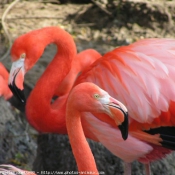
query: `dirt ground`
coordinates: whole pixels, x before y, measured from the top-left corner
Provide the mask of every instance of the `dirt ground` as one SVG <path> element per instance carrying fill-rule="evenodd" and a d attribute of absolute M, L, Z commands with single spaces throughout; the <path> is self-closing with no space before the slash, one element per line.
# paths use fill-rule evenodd
<path fill-rule="evenodd" d="M 12 41 L 17 37 L 26 32 L 48 26 L 60 26 L 72 35 L 76 43 L 78 52 L 88 48 L 93 48 L 103 54 L 121 45 L 126 45 L 143 38 L 175 38 L 175 26 L 175 1 L 154 1 L 134 0 L 130 2 L 126 0 L 121 3 L 117 3 L 113 6 L 107 8 L 108 13 L 95 4 L 66 4 L 62 5 L 49 3 L 48 1 L 44 1 L 21 1 L 17 3 L 7 15 L 5 22 Z M 0 143 L 1 150 L 0 163 L 11 163 L 23 168 L 32 169 L 34 159 L 35 161 L 35 168 L 37 163 L 39 153 L 37 151 L 37 133 L 25 122 L 24 114 L 15 109 L 2 99 L 0 99 L 0 111 L 2 122 L 1 136 Z M 42 57 L 29 73 L 28 71 L 25 79 L 25 83 L 29 88 L 33 88 L 37 80 L 53 57 L 56 51 L 56 47 L 53 45 L 49 45 L 46 49 Z M 159 162 L 152 163 L 151 167 L 154 175 L 167 174 L 171 175 L 175 174 L 174 154 L 171 155 Z M 0 25 L 0 57 L 4 54 L 8 46 L 8 42 L 4 35 L 4 31 Z M 134 175 L 143 174 L 143 169 L 142 165 L 135 161 L 132 169 Z M 120 168 L 115 174 L 122 174 L 122 164 L 119 159 L 115 159 L 113 166 L 110 166 L 111 170 L 105 172 L 109 172 L 115 168 Z M 5 3 L 0 3 L 0 18 L 9 4 Z M 9 69 L 11 65 L 10 56 L 1 62 Z M 46 140 L 52 140 L 57 136 L 44 136 Z M 101 146 L 101 151 L 107 151 Z M 107 159 L 109 162 L 114 159 Z M 56 142 L 60 141 L 57 137 Z M 115 165 L 117 161 L 118 166 Z M 38 154 L 36 160 L 36 154 Z"/>

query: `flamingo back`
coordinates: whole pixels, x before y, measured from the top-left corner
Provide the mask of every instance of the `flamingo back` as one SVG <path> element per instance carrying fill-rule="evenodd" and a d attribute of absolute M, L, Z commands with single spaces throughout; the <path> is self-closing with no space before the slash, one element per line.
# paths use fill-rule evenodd
<path fill-rule="evenodd" d="M 135 121 L 141 123 L 147 123 L 149 126 L 153 122 L 155 126 L 164 124 L 161 121 L 167 121 L 166 124 L 173 125 L 175 124 L 174 119 L 173 121 L 175 102 L 175 70 L 173 66 L 175 63 L 175 40 L 171 39 L 146 39 L 137 42 L 128 46 L 123 46 L 105 54 L 102 58 L 99 59 L 87 69 L 82 73 L 77 82 L 78 83 L 85 81 L 93 82 L 109 93 L 109 94 L 123 103 L 128 109 L 130 118 L 130 122 Z"/>

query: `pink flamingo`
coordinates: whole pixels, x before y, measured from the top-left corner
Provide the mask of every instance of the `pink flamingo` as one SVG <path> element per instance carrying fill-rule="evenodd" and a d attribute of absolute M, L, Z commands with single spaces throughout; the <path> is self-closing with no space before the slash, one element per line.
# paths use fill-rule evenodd
<path fill-rule="evenodd" d="M 5 67 L 4 67 L 2 63 L 0 63 L 0 96 L 3 96 L 5 100 L 8 100 L 11 96 L 12 98 L 12 93 L 9 88 L 8 86 L 8 82 L 9 74 Z"/>
<path fill-rule="evenodd" d="M 174 103 L 175 99 L 174 86 L 174 69 L 173 65 L 175 64 L 174 51 L 175 40 L 169 39 L 145 39 L 130 45 L 121 47 L 109 52 L 99 59 L 85 70 L 82 73 L 76 81 L 75 84 L 88 81 L 93 82 L 126 105 L 130 115 L 130 130 L 128 138 L 126 141 L 122 139 L 114 121 L 106 116 L 92 113 L 82 113 L 83 117 L 81 117 L 84 131 L 86 136 L 100 142 L 110 150 L 114 154 L 123 160 L 128 163 L 137 160 L 147 164 L 153 160 L 157 160 L 165 156 L 166 154 L 171 152 L 170 149 L 174 149 L 173 130 L 174 132 Z M 39 131 L 52 132 L 67 133 L 65 126 L 65 105 L 62 105 L 58 112 L 55 107 L 50 109 L 50 102 L 54 93 L 54 89 L 49 87 L 59 87 L 60 82 L 64 79 L 69 68 L 70 62 L 70 56 L 75 48 L 70 42 L 66 44 L 66 37 L 59 42 L 56 38 L 58 37 L 58 31 L 52 38 L 50 33 L 51 28 L 45 28 L 43 29 L 34 31 L 18 38 L 15 42 L 12 48 L 12 60 L 14 61 L 9 82 L 12 89 L 14 88 L 19 98 L 23 100 L 20 89 L 22 90 L 23 76 L 35 63 L 41 55 L 45 46 L 51 42 L 55 42 L 60 49 L 56 55 L 54 60 L 49 66 L 46 71 L 38 82 L 36 87 L 31 94 L 27 103 L 27 114 L 29 122 Z M 59 79 L 47 80 L 54 75 L 59 75 Z M 32 48 L 30 43 L 37 43 L 37 47 Z M 65 57 L 64 61 L 58 58 Z M 129 174 L 131 170 L 129 166 L 128 170 Z M 58 69 L 57 63 L 62 70 Z M 14 68 L 14 64 L 19 67 Z M 122 135 L 125 139 L 126 134 Z M 25 52 L 25 58 L 22 57 Z M 59 119 L 56 117 L 59 113 Z M 31 36 L 36 36 L 37 34 L 38 38 Z M 172 134 L 170 137 L 165 135 L 169 135 Z M 28 42 L 23 43 L 24 40 Z M 18 65 L 21 61 L 22 64 Z M 61 60 L 61 64 L 58 63 Z"/>
<path fill-rule="evenodd" d="M 108 117 L 114 119 L 118 126 L 121 122 L 125 120 L 125 116 L 128 112 L 124 105 L 115 99 L 113 98 L 106 92 L 94 84 L 92 83 L 85 82 L 78 85 L 74 87 L 72 91 L 71 91 L 67 101 L 66 110 L 66 122 L 67 126 L 68 134 L 73 152 L 75 158 L 77 163 L 78 167 L 79 174 L 84 174 L 88 175 L 91 171 L 94 174 L 98 174 L 98 172 L 93 155 L 89 147 L 89 145 L 85 137 L 82 126 L 80 117 L 81 118 L 82 117 L 81 113 L 86 112 L 97 113 L 101 114 L 103 113 L 108 115 Z"/>

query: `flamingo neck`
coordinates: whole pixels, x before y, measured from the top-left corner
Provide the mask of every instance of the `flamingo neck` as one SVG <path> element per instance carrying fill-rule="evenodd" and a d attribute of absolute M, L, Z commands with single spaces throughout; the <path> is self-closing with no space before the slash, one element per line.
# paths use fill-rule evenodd
<path fill-rule="evenodd" d="M 77 55 L 72 62 L 72 66 L 71 69 L 62 82 L 58 88 L 56 92 L 56 93 L 58 96 L 62 96 L 70 92 L 71 89 L 76 79 L 78 74 L 81 70 L 80 63 L 79 65 L 79 60 L 77 59 Z"/>
<path fill-rule="evenodd" d="M 65 119 L 65 105 L 62 105 L 61 109 L 57 110 L 54 105 L 52 107 L 51 100 L 54 95 L 57 88 L 64 78 L 68 73 L 71 67 L 71 62 L 76 54 L 76 47 L 74 42 L 72 38 L 68 33 L 63 30 L 59 28 L 55 27 L 56 28 L 45 28 L 48 30 L 43 30 L 42 32 L 38 33 L 40 40 L 43 39 L 41 46 L 43 50 L 49 44 L 54 42 L 57 46 L 57 52 L 51 63 L 50 63 L 41 77 L 38 81 L 34 89 L 31 93 L 28 99 L 26 107 L 26 112 L 29 123 L 36 129 L 41 132 L 49 133 L 47 132 L 67 134 Z M 57 102 L 58 105 L 58 99 Z"/>
<path fill-rule="evenodd" d="M 71 102 L 70 104 L 68 100 L 67 104 L 66 113 L 66 121 L 67 129 L 73 153 L 77 163 L 79 174 L 86 174 L 84 175 L 93 174 L 98 174 L 98 172 L 94 158 L 87 141 L 84 134 L 82 127 L 81 121 L 80 114 L 78 111 L 71 108 Z"/>

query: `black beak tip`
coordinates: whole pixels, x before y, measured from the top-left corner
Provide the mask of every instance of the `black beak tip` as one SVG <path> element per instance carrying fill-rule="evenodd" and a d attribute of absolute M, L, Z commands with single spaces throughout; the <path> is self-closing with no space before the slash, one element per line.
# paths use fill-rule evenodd
<path fill-rule="evenodd" d="M 121 132 L 122 136 L 122 137 L 125 141 L 128 137 L 128 131 L 129 127 L 128 122 L 128 113 L 125 113 L 124 118 L 124 122 L 122 124 L 118 126 Z"/>
<path fill-rule="evenodd" d="M 24 94 L 24 90 L 20 90 L 15 84 L 16 83 L 11 84 L 13 85 L 9 84 L 10 91 L 11 90 L 14 95 L 15 96 L 16 96 L 21 103 L 25 105 L 26 103 L 25 95 Z"/>

